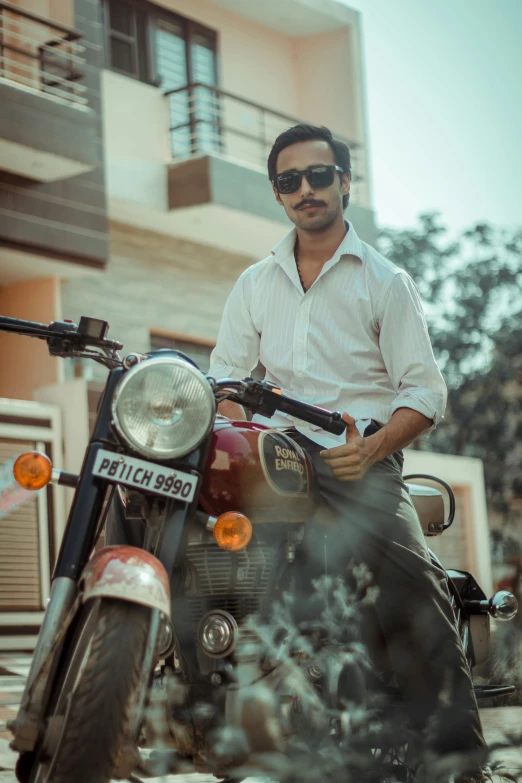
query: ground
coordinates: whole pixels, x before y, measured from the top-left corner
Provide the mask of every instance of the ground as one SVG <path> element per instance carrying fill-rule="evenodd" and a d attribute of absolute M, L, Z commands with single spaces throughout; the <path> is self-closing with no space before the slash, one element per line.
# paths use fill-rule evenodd
<path fill-rule="evenodd" d="M 17 783 L 13 771 L 16 755 L 9 748 L 10 735 L 6 728 L 6 721 L 15 716 L 30 664 L 30 656 L 22 653 L 0 653 L 0 783 Z M 506 732 L 522 733 L 522 707 L 485 708 L 481 713 L 486 738 L 489 744 L 503 741 Z M 194 775 L 172 776 L 148 780 L 152 783 L 182 783 L 217 783 L 214 776 Z M 507 769 L 514 770 L 522 766 L 522 749 L 498 752 L 497 757 Z M 254 779 L 249 779 L 249 783 L 255 783 Z"/>

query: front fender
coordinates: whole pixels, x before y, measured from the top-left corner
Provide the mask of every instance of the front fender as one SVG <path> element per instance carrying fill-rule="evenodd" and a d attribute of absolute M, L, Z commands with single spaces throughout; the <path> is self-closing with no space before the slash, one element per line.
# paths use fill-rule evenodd
<path fill-rule="evenodd" d="M 82 575 L 82 602 L 95 598 L 106 597 L 129 601 L 157 609 L 169 619 L 171 614 L 170 589 L 168 576 L 164 567 L 159 560 L 142 549 L 130 546 L 110 546 L 102 549 L 91 558 Z"/>

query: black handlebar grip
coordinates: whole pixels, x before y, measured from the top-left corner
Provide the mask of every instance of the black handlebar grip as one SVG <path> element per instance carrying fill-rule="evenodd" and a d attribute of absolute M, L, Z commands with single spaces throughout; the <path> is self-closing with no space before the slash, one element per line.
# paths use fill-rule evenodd
<path fill-rule="evenodd" d="M 48 325 L 37 322 L 35 322 L 4 316 L 0 316 L 0 331 L 3 325 L 4 326 L 15 328 L 18 327 L 24 331 L 29 329 L 46 330 L 48 329 Z"/>
<path fill-rule="evenodd" d="M 341 434 L 346 430 L 346 425 L 339 412 L 331 412 L 322 408 L 298 401 L 287 397 L 283 395 L 277 395 L 276 408 L 293 416 L 334 434 Z"/>
<path fill-rule="evenodd" d="M 339 414 L 333 414 L 333 416 L 339 416 L 339 418 L 333 418 L 323 426 L 323 430 L 339 435 L 345 432 L 346 428 L 346 424 Z"/>

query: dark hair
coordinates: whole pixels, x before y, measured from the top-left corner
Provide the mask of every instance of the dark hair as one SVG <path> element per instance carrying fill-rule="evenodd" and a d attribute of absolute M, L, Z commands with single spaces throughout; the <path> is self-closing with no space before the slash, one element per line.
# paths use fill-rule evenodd
<path fill-rule="evenodd" d="M 345 143 L 334 138 L 330 130 L 323 126 L 316 126 L 305 124 L 299 124 L 286 130 L 277 137 L 269 154 L 267 163 L 269 180 L 273 183 L 277 173 L 277 161 L 279 153 L 284 149 L 291 145 L 299 142 L 321 140 L 327 142 L 332 150 L 336 164 L 346 173 L 351 176 L 351 160 L 349 148 Z M 344 194 L 343 199 L 343 211 L 347 207 L 349 200 L 349 194 Z"/>

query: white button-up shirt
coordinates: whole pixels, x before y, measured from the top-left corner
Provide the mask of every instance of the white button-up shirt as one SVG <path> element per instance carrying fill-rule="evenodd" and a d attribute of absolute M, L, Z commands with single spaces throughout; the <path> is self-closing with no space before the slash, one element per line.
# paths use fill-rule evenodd
<path fill-rule="evenodd" d="M 437 424 L 443 416 L 447 397 L 446 387 L 435 360 L 417 288 L 409 275 L 358 238 L 352 224 L 332 258 L 326 262 L 313 285 L 304 293 L 299 279 L 294 256 L 295 230 L 291 231 L 273 250 L 270 256 L 246 269 L 235 285 L 227 301 L 216 346 L 211 356 L 209 374 L 217 379 L 227 378 L 242 379 L 249 376 L 260 360 L 266 369 L 266 380 L 279 386 L 284 394 L 305 402 L 348 413 L 355 418 L 361 434 L 371 418 L 385 425 L 397 408 L 406 407 L 420 412 Z M 287 415 L 276 413 L 270 420 L 257 414 L 253 420 L 275 427 L 295 426 L 302 433 L 324 447 L 336 446 L 345 441 L 344 435 L 336 436 Z"/>

